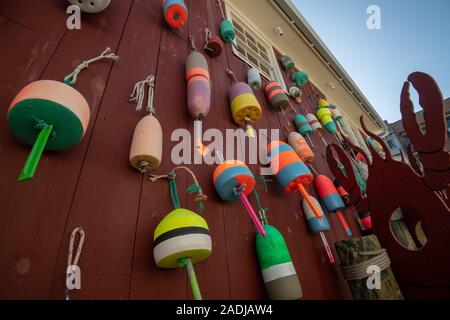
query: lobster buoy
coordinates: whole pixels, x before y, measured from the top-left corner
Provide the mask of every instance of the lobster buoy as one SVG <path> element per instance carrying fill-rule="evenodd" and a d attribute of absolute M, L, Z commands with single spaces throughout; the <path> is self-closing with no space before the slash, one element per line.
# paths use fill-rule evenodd
<path fill-rule="evenodd" d="M 157 169 L 161 164 L 163 145 L 163 134 L 161 126 L 157 118 L 152 115 L 148 115 L 139 121 L 135 129 L 130 152 L 129 160 L 132 167 L 144 173 L 148 171 Z"/>
<path fill-rule="evenodd" d="M 193 263 L 201 262 L 210 256 L 212 251 L 212 242 L 207 223 L 203 217 L 189 210 L 183 209 L 176 209 L 163 218 L 155 230 L 153 243 L 154 245 L 154 257 L 156 265 L 160 268 L 169 269 L 179 269 L 179 260 L 183 258 L 190 258 Z"/>
<path fill-rule="evenodd" d="M 302 71 L 297 71 L 293 76 L 293 80 L 296 84 L 297 86 L 301 88 L 305 86 L 309 81 L 309 77 L 306 72 Z"/>
<path fill-rule="evenodd" d="M 248 81 L 248 85 L 254 90 L 256 90 L 260 88 L 262 84 L 261 76 L 259 71 L 255 68 L 250 68 L 248 71 L 247 75 Z"/>
<path fill-rule="evenodd" d="M 188 98 L 188 109 L 191 115 L 195 119 L 202 119 L 208 115 L 211 105 L 211 90 L 209 69 L 207 61 L 201 53 L 197 51 L 193 51 L 188 56 L 186 64 L 186 79 L 188 83 L 188 88 L 187 92 Z"/>
<path fill-rule="evenodd" d="M 204 118 L 209 114 L 211 106 L 211 87 L 208 63 L 204 56 L 199 52 L 195 50 L 194 40 L 191 36 L 192 51 L 187 58 L 186 65 L 187 95 L 187 102 L 188 110 L 194 120 L 194 135 L 196 151 L 203 155 L 207 153 L 207 149 L 203 144 L 202 140 L 203 132 L 202 126 Z"/>
<path fill-rule="evenodd" d="M 316 179 L 315 184 L 316 189 L 323 203 L 328 211 L 333 213 L 337 213 L 342 225 L 346 232 L 348 236 L 352 235 L 351 231 L 348 225 L 342 212 L 346 207 L 342 199 L 332 181 L 328 177 L 323 175 L 319 175 Z"/>
<path fill-rule="evenodd" d="M 220 28 L 221 36 L 224 42 L 229 43 L 233 43 L 235 39 L 235 31 L 232 23 L 230 20 L 224 19 L 221 23 Z"/>
<path fill-rule="evenodd" d="M 338 122 L 341 121 L 341 120 L 343 117 L 340 111 L 335 107 L 336 108 L 331 108 L 332 115 L 334 120 Z"/>
<path fill-rule="evenodd" d="M 207 55 L 212 58 L 216 58 L 220 56 L 223 52 L 224 46 L 223 42 L 219 36 L 215 35 L 211 35 L 211 36 L 207 41 L 204 50 Z"/>
<path fill-rule="evenodd" d="M 295 300 L 301 298 L 303 294 L 302 289 L 285 240 L 280 232 L 275 228 L 266 224 L 264 228 L 267 236 L 265 238 L 257 233 L 255 241 L 257 254 L 268 297 L 272 300 Z"/>
<path fill-rule="evenodd" d="M 331 134 L 335 134 L 337 132 L 337 128 L 335 123 L 332 118 L 332 113 L 330 109 L 326 107 L 321 107 L 321 108 L 317 110 L 316 115 L 325 129 Z"/>
<path fill-rule="evenodd" d="M 282 187 L 286 193 L 292 193 L 298 191 L 306 200 L 315 214 L 317 218 L 322 219 L 322 214 L 315 206 L 305 188 L 313 182 L 313 176 L 311 172 L 305 164 L 301 160 L 295 151 L 287 144 L 281 141 L 274 141 L 267 147 L 267 155 L 270 162 L 270 168 L 278 183 Z"/>
<path fill-rule="evenodd" d="M 236 124 L 240 126 L 245 126 L 248 136 L 253 137 L 254 135 L 252 124 L 260 120 L 262 116 L 262 109 L 258 101 L 251 88 L 247 83 L 241 82 L 237 82 L 232 85 L 229 91 L 228 95 L 231 106 L 232 117 Z"/>
<path fill-rule="evenodd" d="M 163 10 L 165 19 L 169 26 L 175 29 L 179 29 L 185 25 L 188 19 L 188 11 L 186 6 L 183 0 L 163 0 Z"/>
<path fill-rule="evenodd" d="M 86 100 L 77 90 L 70 86 L 61 82 L 49 80 L 40 80 L 31 83 L 22 89 L 13 100 L 9 107 L 7 116 L 8 122 L 10 128 L 17 138 L 26 143 L 33 146 L 30 156 L 19 178 L 19 182 L 33 177 L 37 167 L 40 158 L 44 150 L 64 150 L 70 148 L 79 143 L 85 134 L 89 124 L 90 116 L 90 109 Z"/>
<path fill-rule="evenodd" d="M 322 219 L 318 219 L 313 212 L 304 198 L 302 204 L 303 211 L 309 227 L 310 231 L 314 234 L 320 234 L 324 247 L 329 259 L 329 260 L 332 265 L 335 261 L 334 257 L 326 237 L 324 233 L 325 231 L 329 231 L 331 228 L 327 218 L 318 200 L 311 196 L 311 199 L 317 208 L 321 211 L 322 215 Z"/>
<path fill-rule="evenodd" d="M 294 119 L 293 120 L 298 132 L 304 137 L 313 133 L 313 129 L 310 125 L 306 117 L 302 115 L 298 114 L 294 117 Z"/>
<path fill-rule="evenodd" d="M 270 82 L 266 85 L 265 89 L 265 93 L 268 100 L 272 109 L 273 110 L 277 112 L 281 111 L 288 108 L 289 106 L 289 100 L 287 95 L 278 82 Z"/>
<path fill-rule="evenodd" d="M 263 227 L 251 205 L 247 197 L 253 192 L 256 182 L 255 178 L 250 170 L 243 162 L 235 160 L 222 162 L 215 170 L 213 176 L 213 182 L 217 192 L 222 200 L 229 202 L 240 199 L 242 202 L 249 216 L 255 225 L 258 231 L 265 237 L 266 235 Z"/>
<path fill-rule="evenodd" d="M 303 211 L 305 215 L 309 227 L 312 233 L 317 234 L 317 233 L 326 231 L 330 230 L 330 225 L 326 216 L 322 209 L 320 204 L 318 200 L 315 198 L 311 196 L 312 201 L 314 202 L 316 206 L 321 211 L 323 215 L 323 219 L 317 219 L 317 218 L 314 213 L 310 208 L 306 201 L 303 198 L 302 205 Z"/>
<path fill-rule="evenodd" d="M 302 93 L 301 89 L 296 86 L 293 85 L 289 87 L 289 95 L 295 100 L 300 100 Z"/>
<path fill-rule="evenodd" d="M 311 164 L 314 160 L 314 154 L 306 141 L 301 134 L 300 134 L 296 132 L 291 132 L 288 137 L 288 142 L 289 144 L 294 150 L 303 162 L 308 165 Z"/>
<path fill-rule="evenodd" d="M 295 64 L 294 60 L 290 57 L 286 55 L 282 55 L 281 58 L 281 62 L 284 69 L 288 71 L 295 69 Z"/>
<path fill-rule="evenodd" d="M 311 114 L 307 114 L 306 117 L 307 121 L 311 127 L 313 131 L 315 131 L 323 129 L 323 128 L 319 121 L 315 115 L 310 113 Z"/>
<path fill-rule="evenodd" d="M 67 0 L 73 5 L 77 5 L 80 9 L 82 11 L 88 13 L 97 13 L 102 11 L 106 9 L 109 5 L 111 1 L 112 0 Z"/>

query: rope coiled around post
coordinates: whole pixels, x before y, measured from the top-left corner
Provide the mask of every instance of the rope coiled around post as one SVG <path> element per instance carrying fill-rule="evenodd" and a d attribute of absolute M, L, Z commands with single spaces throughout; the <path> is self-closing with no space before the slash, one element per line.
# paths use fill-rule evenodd
<path fill-rule="evenodd" d="M 390 267 L 391 261 L 387 253 L 386 249 L 376 250 L 378 251 L 368 252 L 358 252 L 354 254 L 361 256 L 375 256 L 368 260 L 362 262 L 358 264 L 349 266 L 340 266 L 343 275 L 345 279 L 349 281 L 354 280 L 361 280 L 366 278 L 370 276 L 367 272 L 368 267 L 373 266 L 378 266 L 382 272 L 383 271 Z"/>

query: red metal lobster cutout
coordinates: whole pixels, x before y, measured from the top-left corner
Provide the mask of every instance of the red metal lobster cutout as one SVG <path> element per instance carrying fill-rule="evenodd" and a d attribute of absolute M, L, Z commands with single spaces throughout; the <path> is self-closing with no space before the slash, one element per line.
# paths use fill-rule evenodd
<path fill-rule="evenodd" d="M 385 160 L 369 145 L 372 163 L 363 150 L 346 141 L 355 151 L 360 152 L 366 157 L 369 169 L 369 178 L 367 182 L 367 199 L 362 198 L 350 160 L 342 148 L 334 144 L 327 147 L 327 159 L 329 166 L 341 185 L 345 187 L 358 210 L 371 212 L 373 229 L 383 246 L 388 250 L 397 280 L 405 285 L 430 289 L 444 296 L 450 294 L 450 255 L 448 254 L 450 246 L 450 210 L 444 199 L 435 192 L 448 187 L 450 180 L 450 168 L 449 153 L 444 151 L 447 134 L 444 123 L 443 100 L 439 88 L 431 77 L 422 73 L 413 73 L 408 79 L 418 91 L 426 120 L 427 130 L 426 136 L 421 133 L 415 117 L 411 115 L 413 107 L 408 94 L 409 82 L 404 83 L 401 101 L 404 127 L 415 148 L 420 154 L 425 174 L 422 176 L 406 163 L 396 161 L 392 158 L 389 149 L 381 138 L 367 130 L 362 116 L 361 123 L 365 133 L 380 143 L 386 153 Z M 401 208 L 409 230 L 415 230 L 420 221 L 429 240 L 424 247 L 416 251 L 409 251 L 396 240 L 390 228 L 391 215 L 397 208 Z M 343 164 L 348 176 L 343 175 L 337 164 L 337 159 Z M 333 156 L 335 151 L 339 159 Z"/>

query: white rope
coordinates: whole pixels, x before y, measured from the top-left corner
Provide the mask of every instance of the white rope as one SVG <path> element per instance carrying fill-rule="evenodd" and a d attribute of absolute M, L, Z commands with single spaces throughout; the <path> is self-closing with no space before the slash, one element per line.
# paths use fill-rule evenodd
<path fill-rule="evenodd" d="M 71 74 L 67 75 L 64 79 L 64 83 L 68 84 L 69 85 L 73 85 L 76 83 L 78 76 L 82 70 L 88 68 L 90 64 L 94 63 L 101 60 L 106 59 L 116 61 L 120 58 L 116 54 L 112 53 L 110 48 L 108 47 L 102 54 L 96 57 L 86 61 L 82 62 Z"/>
<path fill-rule="evenodd" d="M 211 39 L 213 35 L 211 31 L 207 28 L 205 30 L 205 43 L 204 50 L 214 51 L 212 50 L 214 49 L 209 48 L 208 45 L 209 40 Z"/>
<path fill-rule="evenodd" d="M 85 233 L 82 227 L 79 227 L 74 229 L 71 235 L 70 240 L 68 256 L 66 274 L 66 280 L 69 276 L 71 272 L 75 272 L 75 268 L 71 268 L 78 265 L 79 260 L 82 250 L 85 239 Z M 74 260 L 72 262 L 75 238 L 78 233 L 80 237 L 77 250 L 75 256 Z M 66 300 L 69 300 L 69 290 L 66 286 L 66 291 L 65 296 Z"/>
<path fill-rule="evenodd" d="M 191 48 L 191 52 L 196 51 L 197 49 L 195 44 L 195 40 L 193 36 L 189 36 L 189 39 Z"/>
<path fill-rule="evenodd" d="M 154 96 L 154 88 L 155 76 L 149 75 L 145 80 L 137 82 L 135 85 L 129 101 L 137 101 L 137 106 L 136 111 L 140 111 L 143 109 L 143 105 L 145 94 L 145 86 L 148 85 L 149 89 L 147 107 L 147 112 L 152 115 L 155 115 L 155 109 L 153 104 Z"/>
<path fill-rule="evenodd" d="M 341 266 L 341 270 L 345 279 L 350 281 L 353 280 L 361 280 L 366 278 L 370 276 L 367 272 L 367 268 L 373 265 L 378 266 L 382 272 L 383 271 L 390 267 L 391 262 L 386 250 L 382 249 L 377 251 L 371 252 L 362 252 L 354 253 L 360 256 L 375 256 L 370 259 L 355 265 L 347 266 Z"/>
<path fill-rule="evenodd" d="M 222 5 L 220 0 L 217 0 L 217 2 L 219 6 L 223 19 L 226 20 L 226 18 L 223 10 Z"/>

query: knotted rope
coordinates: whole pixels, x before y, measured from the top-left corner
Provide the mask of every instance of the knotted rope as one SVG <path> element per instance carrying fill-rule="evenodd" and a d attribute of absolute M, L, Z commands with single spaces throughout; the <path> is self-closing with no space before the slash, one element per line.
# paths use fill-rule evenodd
<path fill-rule="evenodd" d="M 73 85 L 76 83 L 78 76 L 81 72 L 83 70 L 89 67 L 89 65 L 98 61 L 105 59 L 114 60 L 112 61 L 116 61 L 120 58 L 116 54 L 112 53 L 110 48 L 108 47 L 107 49 L 98 56 L 89 60 L 82 62 L 71 74 L 67 75 L 64 79 L 64 83 L 69 85 Z"/>
<path fill-rule="evenodd" d="M 82 227 L 79 227 L 74 229 L 71 235 L 70 240 L 68 256 L 66 274 L 66 281 L 70 274 L 75 272 L 74 268 L 73 267 L 78 265 L 79 260 L 85 239 L 85 233 Z M 75 256 L 74 260 L 72 262 L 75 238 L 78 233 L 80 237 L 77 250 Z M 66 284 L 65 299 L 69 301 L 69 289 Z"/>
<path fill-rule="evenodd" d="M 354 280 L 361 280 L 366 278 L 370 276 L 367 272 L 368 267 L 373 266 L 378 266 L 382 272 L 383 271 L 390 267 L 391 262 L 386 250 L 385 249 L 369 252 L 357 252 L 353 254 L 363 256 L 373 256 L 373 258 L 367 260 L 355 265 L 347 266 L 342 266 L 340 267 L 342 271 L 344 278 L 349 281 Z"/>
<path fill-rule="evenodd" d="M 191 194 L 196 194 L 195 201 L 197 202 L 198 206 L 197 210 L 200 212 L 204 212 L 204 201 L 207 201 L 208 197 L 204 194 L 194 173 L 188 168 L 183 166 L 179 166 L 174 168 L 169 174 L 165 175 L 151 175 L 148 179 L 152 182 L 156 182 L 162 179 L 166 179 L 169 180 L 170 186 L 170 192 L 171 198 L 175 208 L 180 208 L 180 203 L 179 199 L 175 180 L 176 176 L 175 172 L 178 170 L 184 170 L 188 172 L 191 176 L 194 181 L 194 183 L 187 188 L 187 192 Z"/>
<path fill-rule="evenodd" d="M 256 189 L 257 188 L 254 188 L 253 193 L 255 197 L 258 207 L 258 213 L 260 221 L 263 225 L 267 225 L 268 223 L 268 219 L 266 213 L 267 213 L 269 209 L 267 208 L 263 208 L 259 195 Z"/>
<path fill-rule="evenodd" d="M 205 50 L 213 51 L 214 50 L 208 47 L 209 41 L 212 37 L 213 35 L 211 31 L 207 28 L 205 30 L 205 41 L 204 50 Z"/>
<path fill-rule="evenodd" d="M 153 104 L 154 100 L 154 91 L 155 75 L 149 75 L 146 79 L 138 82 L 135 85 L 129 101 L 136 101 L 137 103 L 136 111 L 140 111 L 143 109 L 143 105 L 145 94 L 145 87 L 148 86 L 149 88 L 147 105 L 146 109 L 149 114 L 154 116 L 156 112 Z"/>
<path fill-rule="evenodd" d="M 222 4 L 220 0 L 217 0 L 218 5 L 220 9 L 222 17 L 225 21 L 226 18 L 222 7 Z"/>

